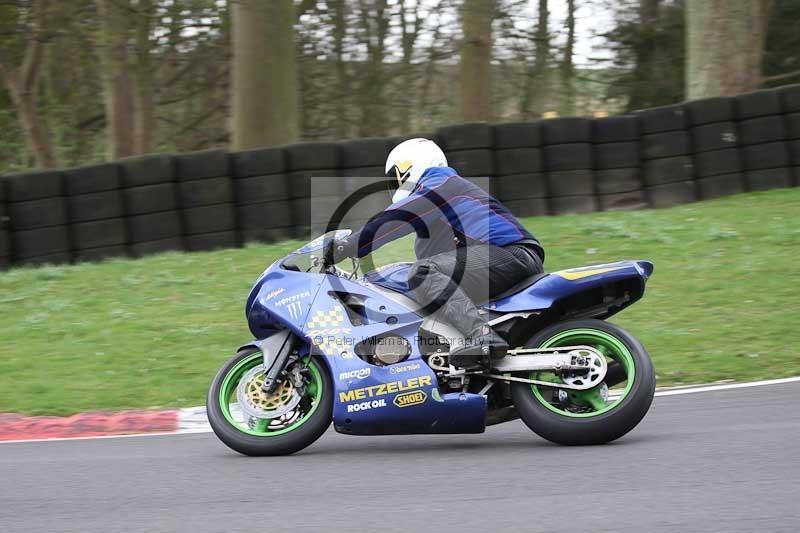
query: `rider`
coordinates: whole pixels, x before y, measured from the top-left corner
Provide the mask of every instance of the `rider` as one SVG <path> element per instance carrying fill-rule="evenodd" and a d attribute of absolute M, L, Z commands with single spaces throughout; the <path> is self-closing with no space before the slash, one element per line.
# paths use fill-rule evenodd
<path fill-rule="evenodd" d="M 328 243 L 327 256 L 337 262 L 349 257 L 361 257 L 387 243 L 416 230 L 415 252 L 417 260 L 409 271 L 410 296 L 429 314 L 455 327 L 465 337 L 465 343 L 450 352 L 450 363 L 465 369 L 488 364 L 488 358 L 502 358 L 509 347 L 481 316 L 475 302 L 484 302 L 512 287 L 527 277 L 543 271 L 544 250 L 538 240 L 525 229 L 506 207 L 478 186 L 460 177 L 454 169 L 449 167 L 444 153 L 434 142 L 423 138 L 415 138 L 398 144 L 388 155 L 385 170 L 387 176 L 397 180 L 399 186 L 392 199 L 392 204 L 345 240 Z"/>

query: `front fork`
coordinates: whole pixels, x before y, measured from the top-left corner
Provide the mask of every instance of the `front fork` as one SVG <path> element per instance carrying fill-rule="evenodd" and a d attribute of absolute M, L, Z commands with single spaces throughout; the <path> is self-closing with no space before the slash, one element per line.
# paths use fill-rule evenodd
<path fill-rule="evenodd" d="M 260 339 L 252 342 L 251 345 L 259 349 L 262 353 L 265 372 L 264 382 L 261 389 L 268 394 L 273 393 L 282 375 L 286 368 L 293 350 L 297 343 L 297 338 L 289 329 L 284 329 L 264 339 Z"/>

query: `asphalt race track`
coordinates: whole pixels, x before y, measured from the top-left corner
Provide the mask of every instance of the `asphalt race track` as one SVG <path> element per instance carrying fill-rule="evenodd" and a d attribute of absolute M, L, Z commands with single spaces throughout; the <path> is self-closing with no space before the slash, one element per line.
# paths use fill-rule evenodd
<path fill-rule="evenodd" d="M 483 436 L 349 437 L 330 432 L 313 446 L 293 457 L 250 459 L 231 452 L 208 433 L 201 434 L 32 443 L 0 444 L 0 532 L 45 531 L 105 532 L 126 531 L 540 531 L 800 531 L 800 382 L 657 398 L 649 415 L 633 433 L 610 446 L 570 448 L 552 445 L 536 437 L 519 421 L 491 428 Z"/>

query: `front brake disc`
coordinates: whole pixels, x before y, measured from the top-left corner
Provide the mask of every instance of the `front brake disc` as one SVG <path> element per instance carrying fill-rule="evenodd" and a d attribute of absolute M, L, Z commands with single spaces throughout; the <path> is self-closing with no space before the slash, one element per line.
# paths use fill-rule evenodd
<path fill-rule="evenodd" d="M 237 400 L 244 414 L 250 417 L 262 419 L 271 419 L 278 418 L 295 409 L 300 402 L 302 397 L 292 383 L 292 379 L 284 378 L 274 392 L 269 394 L 263 391 L 262 387 L 264 383 L 264 365 L 258 365 L 246 373 L 241 379 L 237 388 Z"/>

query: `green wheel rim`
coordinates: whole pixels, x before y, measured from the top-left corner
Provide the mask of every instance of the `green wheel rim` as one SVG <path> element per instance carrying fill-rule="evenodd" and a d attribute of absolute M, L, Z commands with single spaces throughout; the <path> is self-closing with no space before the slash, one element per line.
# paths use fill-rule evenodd
<path fill-rule="evenodd" d="M 311 399 L 311 407 L 298 418 L 285 427 L 278 429 L 269 429 L 267 420 L 260 420 L 253 429 L 244 425 L 232 416 L 230 408 L 231 398 L 235 401 L 236 391 L 240 381 L 246 373 L 263 362 L 262 352 L 255 352 L 242 359 L 225 375 L 220 389 L 219 400 L 219 406 L 225 418 L 233 427 L 242 432 L 254 436 L 267 437 L 283 435 L 297 429 L 310 419 L 320 405 L 324 387 L 324 383 L 318 363 L 312 359 L 308 363 L 309 375 L 306 387 L 308 395 Z"/>
<path fill-rule="evenodd" d="M 545 399 L 539 386 L 531 385 L 531 389 L 536 399 L 549 410 L 560 415 L 577 418 L 587 418 L 599 416 L 617 407 L 629 394 L 633 386 L 635 374 L 635 364 L 629 348 L 618 338 L 604 331 L 588 328 L 578 328 L 564 331 L 553 336 L 540 345 L 540 348 L 554 348 L 565 346 L 587 345 L 596 349 L 608 358 L 620 364 L 626 373 L 626 385 L 616 400 L 606 403 L 601 396 L 601 390 L 602 384 L 584 391 L 568 391 L 571 400 L 592 409 L 592 411 L 577 413 L 562 408 Z M 530 379 L 536 379 L 564 383 L 561 379 L 554 375 L 542 378 L 537 371 L 530 374 Z"/>

